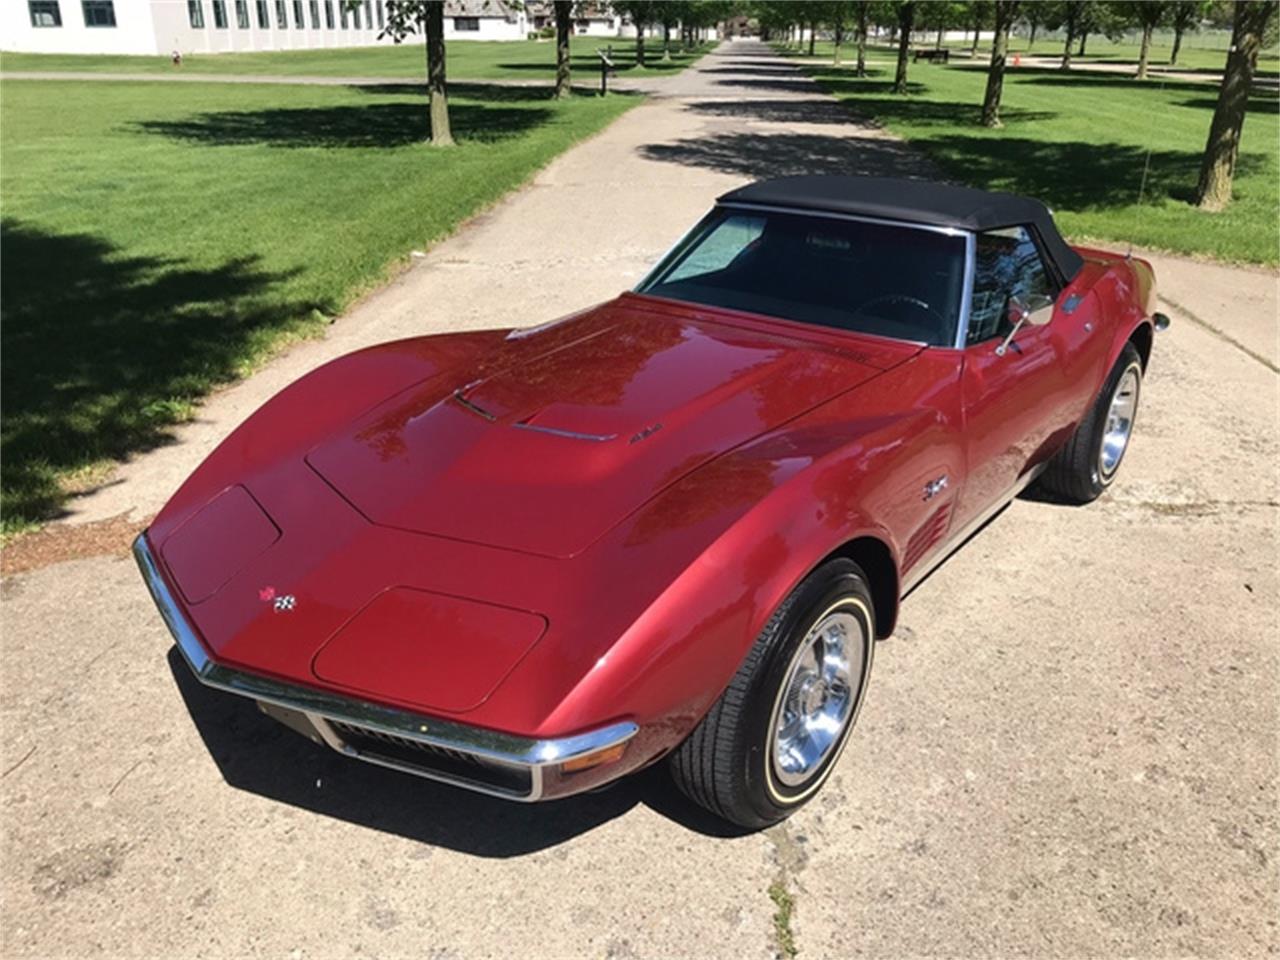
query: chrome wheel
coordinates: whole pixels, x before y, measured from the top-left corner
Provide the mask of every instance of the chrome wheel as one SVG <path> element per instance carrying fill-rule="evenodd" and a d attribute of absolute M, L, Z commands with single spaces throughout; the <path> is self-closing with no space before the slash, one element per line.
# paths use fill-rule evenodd
<path fill-rule="evenodd" d="M 1099 471 L 1102 479 L 1109 479 L 1116 471 L 1126 451 L 1132 432 L 1140 392 L 1140 374 L 1137 365 L 1131 365 L 1123 373 L 1112 395 L 1103 431 L 1098 462 Z"/>
<path fill-rule="evenodd" d="M 862 621 L 851 613 L 837 610 L 827 613 L 810 629 L 794 655 L 784 679 L 771 726 L 773 737 L 771 757 L 775 775 L 783 785 L 796 786 L 809 780 L 838 746 L 849 723 L 865 674 L 867 644 Z"/>

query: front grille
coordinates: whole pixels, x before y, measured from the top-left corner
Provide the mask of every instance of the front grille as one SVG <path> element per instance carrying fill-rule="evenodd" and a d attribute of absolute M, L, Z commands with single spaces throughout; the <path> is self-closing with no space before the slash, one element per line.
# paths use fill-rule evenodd
<path fill-rule="evenodd" d="M 520 796 L 532 794 L 532 773 L 529 768 L 494 761 L 461 751 L 335 720 L 327 720 L 338 737 L 360 757 L 388 762 L 429 777 L 434 776 L 460 781 Z"/>

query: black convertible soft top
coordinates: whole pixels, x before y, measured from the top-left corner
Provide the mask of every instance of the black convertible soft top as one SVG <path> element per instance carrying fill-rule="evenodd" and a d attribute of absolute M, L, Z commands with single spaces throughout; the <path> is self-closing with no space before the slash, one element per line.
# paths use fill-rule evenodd
<path fill-rule="evenodd" d="M 1084 264 L 1081 258 L 1062 238 L 1047 207 L 1039 201 L 1009 193 L 995 192 L 922 180 L 842 175 L 805 175 L 759 181 L 734 190 L 717 198 L 722 203 L 734 202 L 854 214 L 973 231 L 980 231 L 1027 224 L 1034 225 L 1046 253 L 1054 262 L 1064 281 L 1072 279 Z"/>

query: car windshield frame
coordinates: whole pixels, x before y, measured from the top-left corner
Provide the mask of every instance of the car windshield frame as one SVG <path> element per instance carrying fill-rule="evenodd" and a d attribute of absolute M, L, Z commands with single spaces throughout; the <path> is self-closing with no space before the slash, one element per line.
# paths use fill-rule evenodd
<path fill-rule="evenodd" d="M 750 313 L 821 331 L 882 338 L 900 343 L 919 343 L 934 349 L 965 349 L 974 279 L 976 238 L 974 232 L 959 228 L 858 214 L 806 208 L 732 201 L 719 202 L 658 260 L 656 264 L 632 289 L 633 293 L 699 306 Z M 792 216 L 849 221 L 932 233 L 961 239 L 963 243 L 963 266 L 954 329 L 947 342 L 933 343 L 922 340 L 897 337 L 891 334 L 845 328 L 771 313 L 684 299 L 652 289 L 700 243 L 717 222 L 734 213 L 782 214 Z"/>

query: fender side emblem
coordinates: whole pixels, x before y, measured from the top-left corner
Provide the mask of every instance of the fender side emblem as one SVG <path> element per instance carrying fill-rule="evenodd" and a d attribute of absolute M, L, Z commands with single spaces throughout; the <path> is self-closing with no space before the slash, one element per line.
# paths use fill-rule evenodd
<path fill-rule="evenodd" d="M 928 501 L 947 488 L 948 484 L 948 478 L 945 474 L 940 477 L 932 481 L 925 483 L 923 491 L 923 500 Z"/>

